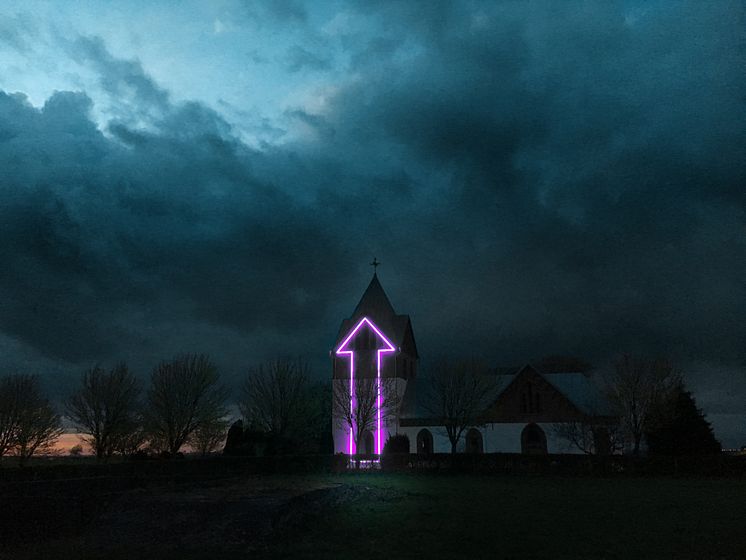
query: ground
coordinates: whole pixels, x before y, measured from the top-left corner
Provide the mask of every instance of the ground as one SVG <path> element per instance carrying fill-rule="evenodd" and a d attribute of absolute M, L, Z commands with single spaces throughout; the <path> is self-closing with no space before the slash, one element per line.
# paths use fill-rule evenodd
<path fill-rule="evenodd" d="M 45 516 L 25 539 L 16 530 L 14 543 L 6 544 L 0 554 L 4 558 L 178 558 L 182 560 L 202 558 L 429 558 L 537 558 L 655 558 L 746 558 L 746 533 L 742 530 L 746 512 L 746 481 L 729 479 L 571 478 L 521 476 L 467 476 L 361 473 L 338 475 L 246 476 L 228 479 L 142 487 L 120 492 L 105 484 L 87 493 L 88 502 L 98 504 L 80 521 L 54 518 L 65 515 L 65 507 Z M 13 499 L 34 498 L 34 490 L 15 490 Z M 73 492 L 76 484 L 60 483 Z"/>

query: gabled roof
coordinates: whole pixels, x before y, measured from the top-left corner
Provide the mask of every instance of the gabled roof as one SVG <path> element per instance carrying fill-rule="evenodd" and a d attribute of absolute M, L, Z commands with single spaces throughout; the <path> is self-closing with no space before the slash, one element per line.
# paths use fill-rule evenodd
<path fill-rule="evenodd" d="M 357 323 L 362 317 L 367 317 L 375 323 L 397 347 L 402 347 L 408 338 L 406 333 L 410 333 L 413 356 L 418 357 L 409 315 L 397 315 L 375 272 L 373 277 L 352 314 L 350 318 L 342 321 L 335 343 L 335 347 L 341 342 L 343 338 Z"/>
<path fill-rule="evenodd" d="M 584 413 L 589 415 L 604 416 L 612 414 L 608 399 L 604 398 L 601 389 L 591 376 L 585 373 L 575 372 L 568 373 L 562 372 L 543 373 L 539 374 L 568 399 Z"/>
<path fill-rule="evenodd" d="M 544 372 L 528 364 L 520 367 L 495 368 L 489 375 L 496 375 L 502 377 L 499 383 L 499 392 L 493 404 L 487 410 L 486 421 L 507 422 L 524 422 L 526 419 L 508 419 L 503 415 L 505 409 L 501 407 L 494 418 L 490 412 L 506 394 L 522 375 L 538 376 L 559 393 L 565 402 L 577 413 L 589 416 L 613 416 L 611 408 L 600 387 L 595 381 L 592 376 L 586 373 Z M 405 412 L 402 416 L 403 425 L 411 426 L 428 425 L 436 425 L 438 421 L 430 417 L 431 413 L 427 409 L 421 397 L 421 392 L 409 394 L 409 386 L 403 400 L 403 405 L 406 405 Z M 570 419 L 574 417 L 570 412 Z M 507 412 L 509 418 L 511 413 Z"/>
<path fill-rule="evenodd" d="M 510 367 L 496 368 L 493 372 L 497 375 L 502 375 L 512 378 L 503 385 L 502 394 L 517 376 L 526 369 L 530 369 L 540 376 L 565 397 L 581 412 L 588 415 L 603 416 L 612 414 L 610 404 L 604 396 L 600 386 L 596 382 L 592 375 L 582 372 L 545 372 L 528 364 L 521 367 Z"/>

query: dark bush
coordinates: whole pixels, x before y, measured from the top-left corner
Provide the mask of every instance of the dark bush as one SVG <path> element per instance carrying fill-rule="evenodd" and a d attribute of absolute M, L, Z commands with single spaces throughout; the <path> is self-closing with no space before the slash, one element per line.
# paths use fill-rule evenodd
<path fill-rule="evenodd" d="M 223 452 L 227 455 L 235 454 L 236 450 L 240 447 L 242 443 L 244 430 L 243 429 L 243 421 L 239 419 L 230 426 L 229 430 L 228 430 Z"/>
<path fill-rule="evenodd" d="M 396 434 L 389 437 L 385 443 L 383 450 L 383 454 L 406 453 L 410 453 L 410 441 L 407 435 L 401 434 Z"/>
<path fill-rule="evenodd" d="M 697 406 L 692 394 L 682 386 L 677 389 L 669 400 L 653 416 L 650 429 L 645 433 L 650 456 L 683 456 L 692 457 L 700 455 L 715 455 L 721 453 L 721 444 L 715 437 L 711 426 L 703 413 Z"/>

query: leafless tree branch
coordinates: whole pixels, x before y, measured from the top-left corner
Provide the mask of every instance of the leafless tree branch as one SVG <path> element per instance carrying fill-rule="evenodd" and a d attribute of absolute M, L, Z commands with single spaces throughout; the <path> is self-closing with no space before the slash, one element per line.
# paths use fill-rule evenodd
<path fill-rule="evenodd" d="M 60 416 L 56 412 L 47 399 L 43 397 L 37 376 L 31 375 L 10 375 L 0 381 L 0 442 L 2 446 L 0 456 L 10 450 L 19 456 L 22 465 L 36 452 L 49 449 L 62 433 Z"/>
<path fill-rule="evenodd" d="M 357 449 L 365 431 L 376 429 L 379 409 L 378 399 L 379 395 L 379 380 L 375 378 L 360 378 L 353 381 L 352 399 L 349 382 L 335 383 L 332 396 L 332 405 L 333 415 L 339 426 L 351 431 Z M 381 419 L 385 424 L 396 416 L 400 402 L 400 398 L 396 391 L 395 379 L 387 378 L 380 378 L 380 387 L 381 402 L 380 406 Z"/>
<path fill-rule="evenodd" d="M 215 366 L 206 355 L 185 354 L 158 365 L 152 372 L 146 414 L 147 425 L 156 447 L 163 447 L 172 454 L 176 454 L 198 428 L 218 421 L 224 418 L 227 412 L 224 405 L 227 398 L 226 390 L 219 383 L 219 375 Z"/>
<path fill-rule="evenodd" d="M 251 369 L 243 385 L 239 408 L 242 414 L 249 424 L 280 438 L 291 437 L 303 432 L 311 414 L 312 405 L 308 380 L 308 366 L 305 362 L 278 359 Z"/>
<path fill-rule="evenodd" d="M 442 359 L 434 368 L 428 380 L 423 400 L 426 411 L 433 419 L 441 424 L 451 444 L 451 452 L 455 454 L 460 437 L 469 428 L 483 423 L 479 418 L 495 400 L 499 392 L 500 384 L 496 376 L 490 375 L 484 366 L 473 360 L 454 362 Z"/>
<path fill-rule="evenodd" d="M 633 445 L 632 454 L 639 455 L 643 435 L 648 428 L 656 408 L 666 401 L 672 390 L 681 383 L 681 377 L 667 360 L 659 359 L 650 360 L 624 354 L 614 363 L 614 371 L 607 385 L 607 395 L 621 421 L 623 428 Z"/>
<path fill-rule="evenodd" d="M 80 387 L 68 400 L 66 406 L 67 414 L 83 433 L 87 435 L 86 440 L 99 460 L 105 460 L 115 452 L 128 453 L 140 446 L 143 439 L 140 398 L 141 388 L 137 380 L 124 363 L 119 363 L 109 373 L 97 366 L 84 372 Z"/>

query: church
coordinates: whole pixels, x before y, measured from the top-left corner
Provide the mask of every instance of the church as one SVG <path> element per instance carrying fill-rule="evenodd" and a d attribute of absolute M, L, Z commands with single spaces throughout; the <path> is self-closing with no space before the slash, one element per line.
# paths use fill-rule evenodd
<path fill-rule="evenodd" d="M 410 454 L 451 453 L 451 445 L 442 424 L 425 412 L 423 405 L 417 398 L 417 384 L 428 381 L 418 376 L 419 356 L 411 318 L 396 312 L 375 273 L 350 317 L 341 322 L 332 355 L 333 391 L 347 399 L 348 393 L 350 419 L 343 423 L 335 414 L 333 433 L 335 453 L 371 455 L 380 454 L 387 439 L 394 434 L 404 434 L 409 438 Z M 499 376 L 499 389 L 492 405 L 480 415 L 479 425 L 469 426 L 460 439 L 456 451 L 470 453 L 519 453 L 530 454 L 583 453 L 579 446 L 571 444 L 561 427 L 597 421 L 602 425 L 612 419 L 608 406 L 591 374 L 577 371 L 552 371 L 526 364 L 521 367 L 492 369 L 487 374 Z M 377 409 L 359 432 L 355 434 L 355 413 L 363 399 L 354 389 L 362 382 L 377 388 Z M 596 450 L 603 453 L 608 439 L 606 435 L 596 443 Z M 387 400 L 394 402 L 396 410 L 385 410 Z M 387 399 L 384 392 L 396 392 L 396 399 Z"/>

